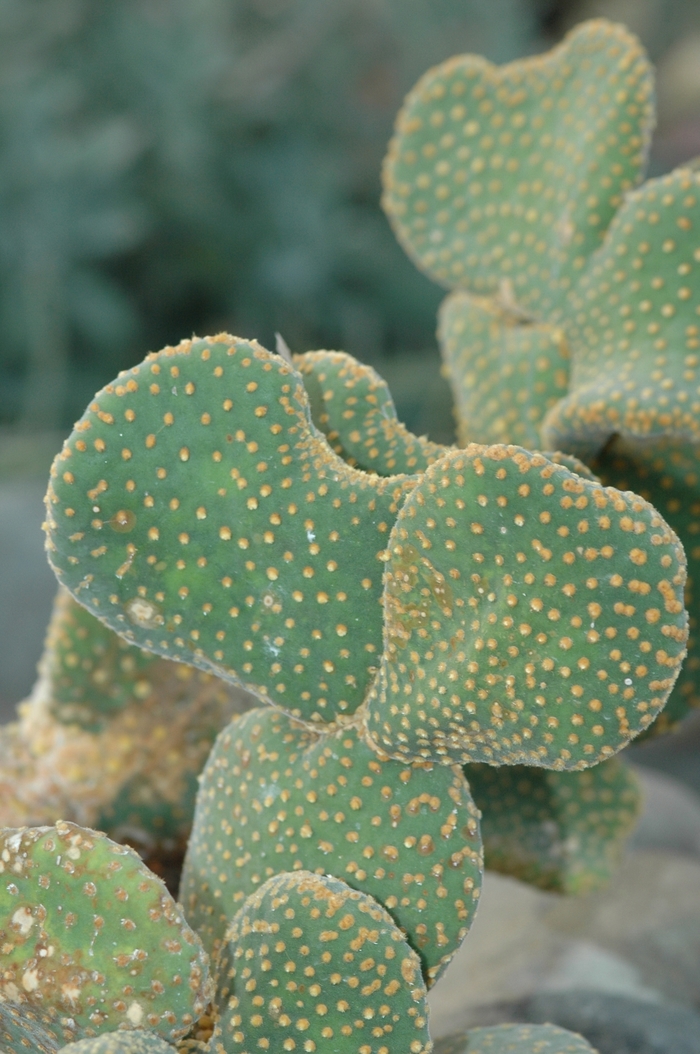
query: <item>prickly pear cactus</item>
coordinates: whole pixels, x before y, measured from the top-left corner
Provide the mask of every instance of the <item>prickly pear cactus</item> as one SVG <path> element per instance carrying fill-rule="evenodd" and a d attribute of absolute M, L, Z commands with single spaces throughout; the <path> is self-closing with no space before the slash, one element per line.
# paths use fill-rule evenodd
<path fill-rule="evenodd" d="M 433 1047 L 428 1034 L 428 1007 L 418 959 L 387 912 L 372 897 L 351 888 L 338 878 L 299 871 L 275 875 L 249 897 L 231 922 L 221 966 L 217 996 L 222 1012 L 211 1046 L 219 1040 L 227 1054 L 258 1049 L 318 1051 L 325 1050 L 428 1054 Z"/>
<path fill-rule="evenodd" d="M 0 830 L 0 869 L 6 877 L 0 887 L 0 938 L 3 950 L 3 971 L 0 980 L 0 1003 L 17 1009 L 31 1021 L 33 1012 L 48 1019 L 65 1042 L 116 1029 L 143 1027 L 169 1040 L 185 1035 L 212 997 L 207 957 L 196 934 L 183 919 L 181 909 L 131 848 L 114 843 L 103 834 L 60 821 L 56 826 Z"/>
<path fill-rule="evenodd" d="M 98 617 L 129 640 L 166 657 L 190 663 L 250 689 L 264 701 L 275 703 L 306 719 L 326 721 L 358 709 L 372 676 L 382 644 L 382 554 L 400 503 L 417 480 L 411 476 L 383 479 L 351 468 L 333 452 L 311 422 L 308 400 L 299 374 L 281 358 L 252 343 L 222 335 L 211 340 L 189 341 L 148 358 L 97 396 L 56 461 L 48 501 L 48 555 L 60 580 Z"/>
<path fill-rule="evenodd" d="M 495 297 L 543 320 L 563 309 L 567 293 L 598 244 L 626 192 L 639 180 L 646 160 L 653 122 L 651 70 L 640 43 L 623 28 L 601 20 L 578 25 L 552 52 L 497 67 L 477 55 L 457 56 L 428 71 L 408 96 L 399 116 L 384 165 L 384 207 L 402 245 L 417 265 L 442 285 Z"/>
<path fill-rule="evenodd" d="M 485 857 L 490 869 L 513 876 L 541 888 L 569 894 L 587 893 L 606 884 L 617 866 L 626 838 L 631 832 L 640 807 L 640 790 L 634 774 L 616 757 L 581 772 L 556 772 L 525 766 L 504 766 L 468 765 L 465 770 L 471 791 L 482 815 L 481 825 Z"/>
<path fill-rule="evenodd" d="M 0 1002 L 0 1050 L 7 1054 L 28 1051 L 39 1054 L 56 1054 L 63 1042 L 62 1038 L 63 1030 L 56 1025 L 57 1015 L 41 1009 L 15 1005 L 8 1002 Z"/>
<path fill-rule="evenodd" d="M 446 453 L 449 448 L 412 435 L 398 419 L 393 401 L 386 382 L 372 369 L 343 352 L 317 351 L 297 356 L 292 360 L 304 379 L 314 423 L 326 436 L 334 451 L 350 465 L 384 476 L 422 471 L 430 464 Z"/>
<path fill-rule="evenodd" d="M 441 307 L 438 337 L 454 391 L 461 441 L 520 443 L 527 447 L 565 450 L 591 462 L 607 483 L 639 491 L 648 476 L 644 497 L 664 497 L 653 479 L 680 477 L 680 464 L 692 465 L 700 438 L 697 366 L 700 342 L 696 272 L 699 257 L 694 234 L 700 206 L 700 178 L 693 163 L 635 189 L 643 174 L 653 117 L 651 72 L 640 45 L 624 28 L 596 20 L 575 28 L 553 52 L 498 68 L 474 56 L 458 56 L 429 71 L 408 96 L 384 165 L 384 206 L 402 244 L 419 266 L 452 291 Z M 648 735 L 673 727 L 700 698 L 696 687 L 697 661 L 692 654 L 664 717 Z M 661 510 L 690 552 L 696 545 L 689 517 L 670 500 Z M 610 441 L 627 464 L 622 473 L 612 469 Z M 689 591 L 686 600 L 695 626 L 697 601 Z M 694 472 L 689 466 L 684 478 L 695 488 Z"/>
<path fill-rule="evenodd" d="M 650 724 L 663 706 L 684 658 L 687 629 L 682 599 L 686 563 L 681 545 L 656 511 L 641 499 L 572 475 L 566 468 L 516 448 L 470 446 L 431 465 L 400 511 L 389 542 L 386 585 L 386 640 L 379 673 L 369 701 L 370 735 L 391 756 L 410 758 L 441 756 L 461 763 L 534 764 L 557 769 L 579 769 L 609 757 Z"/>
<path fill-rule="evenodd" d="M 545 414 L 567 393 L 569 374 L 569 353 L 561 326 L 537 322 L 505 308 L 493 300 L 476 297 L 457 289 L 442 304 L 439 316 L 438 337 L 454 393 L 459 437 L 464 446 L 471 441 L 486 443 L 514 443 L 530 449 L 537 449 L 541 446 L 540 427 Z"/>
<path fill-rule="evenodd" d="M 215 737 L 233 714 L 246 708 L 251 699 L 217 678 L 144 652 L 128 644 L 91 615 L 64 590 L 59 590 L 40 667 L 40 677 L 30 699 L 20 708 L 20 720 L 4 729 L 0 745 L 0 823 L 4 826 L 51 823 L 63 817 L 107 832 L 119 841 L 128 840 L 148 855 L 158 852 L 184 852 L 194 809 L 196 781 Z"/>
<path fill-rule="evenodd" d="M 513 1025 L 507 1024 L 490 1027 L 475 1028 L 462 1035 L 444 1038 L 436 1042 L 434 1049 L 435 1054 L 597 1054 L 582 1036 L 551 1024 L 539 1025 Z"/>
<path fill-rule="evenodd" d="M 426 763 L 403 766 L 372 750 L 355 727 L 347 727 L 321 735 L 268 708 L 251 712 L 234 721 L 219 737 L 202 776 L 195 821 L 184 868 L 180 898 L 208 950 L 217 951 L 229 921 L 246 896 L 279 871 L 300 869 L 339 876 L 351 886 L 371 895 L 387 909 L 421 959 L 424 977 L 432 985 L 461 943 L 472 920 L 480 891 L 482 863 L 478 816 L 461 770 Z"/>

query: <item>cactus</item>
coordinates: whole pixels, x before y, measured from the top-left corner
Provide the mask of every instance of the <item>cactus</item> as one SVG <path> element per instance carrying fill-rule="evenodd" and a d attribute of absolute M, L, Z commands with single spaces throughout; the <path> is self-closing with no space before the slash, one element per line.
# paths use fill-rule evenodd
<path fill-rule="evenodd" d="M 462 1035 L 442 1038 L 435 1045 L 435 1054 L 536 1054 L 597 1054 L 583 1037 L 551 1024 L 539 1025 L 507 1025 L 475 1028 Z"/>
<path fill-rule="evenodd" d="M 298 1042 L 307 1051 L 335 1050 L 428 1054 L 433 1047 L 428 1035 L 426 994 L 417 957 L 387 913 L 373 898 L 353 889 L 337 878 L 301 871 L 272 876 L 247 899 L 231 922 L 221 964 L 217 999 L 223 1011 L 211 1044 L 220 1039 L 227 1054 L 257 1049 L 294 1050 Z"/>
<path fill-rule="evenodd" d="M 132 647 L 88 613 L 65 591 L 59 590 L 40 667 L 40 677 L 30 699 L 22 707 L 19 721 L 5 729 L 0 749 L 0 824 L 7 826 L 53 822 L 63 817 L 107 832 L 120 841 L 126 837 L 147 854 L 184 851 L 191 824 L 198 775 L 216 735 L 229 718 L 246 707 L 246 698 L 216 678 Z"/>
<path fill-rule="evenodd" d="M 60 821 L 53 827 L 5 829 L 0 833 L 0 868 L 7 878 L 0 889 L 0 937 L 3 949 L 3 973 L 0 982 L 0 1002 L 47 1016 L 66 1041 L 96 1035 L 118 1027 L 133 1028 L 141 1026 L 169 1040 L 185 1035 L 211 998 L 207 955 L 164 886 L 142 863 L 134 851 L 113 842 L 103 834 Z"/>
<path fill-rule="evenodd" d="M 47 497 L 47 551 L 62 588 L 36 690 L 4 737 L 0 767 L 4 817 L 41 822 L 40 809 L 86 818 L 147 851 L 183 845 L 191 820 L 195 779 L 216 732 L 220 733 L 202 776 L 180 889 L 188 921 L 130 849 L 51 815 L 57 826 L 2 831 L 6 861 L 25 880 L 48 845 L 68 847 L 38 875 L 42 893 L 13 877 L 0 894 L 8 964 L 0 985 L 0 1034 L 11 1047 L 102 1054 L 122 1042 L 139 1054 L 161 1042 L 212 1054 L 245 1054 L 252 1049 L 321 1050 L 331 1039 L 340 1054 L 429 1054 L 427 994 L 469 929 L 478 899 L 482 861 L 480 805 L 487 863 L 547 888 L 582 891 L 605 880 L 631 822 L 638 798 L 632 778 L 613 756 L 636 736 L 649 733 L 677 682 L 688 633 L 685 555 L 679 538 L 694 539 L 696 508 L 681 497 L 695 477 L 694 328 L 691 286 L 695 174 L 686 169 L 633 190 L 642 174 L 652 120 L 650 70 L 638 43 L 619 27 L 596 21 L 580 27 L 549 55 L 500 68 L 463 56 L 428 72 L 406 101 L 384 167 L 384 204 L 400 239 L 419 266 L 451 290 L 441 311 L 439 335 L 455 391 L 463 449 L 444 447 L 407 432 L 379 375 L 342 352 L 273 355 L 256 342 L 219 334 L 152 353 L 97 394 L 54 462 Z M 589 1051 L 585 1041 L 550 1026 L 500 1026 L 440 1043 L 443 1053 Z M 111 900 L 108 860 L 122 867 L 139 945 Z M 668 725 L 695 699 L 694 657 L 676 693 Z M 108 937 L 137 968 L 124 986 L 119 963 L 99 959 Z M 63 957 L 39 956 L 31 935 L 38 924 Z M 263 707 L 236 717 L 238 686 L 250 690 Z M 78 952 L 87 946 L 96 954 L 89 977 Z"/>
<path fill-rule="evenodd" d="M 481 813 L 485 856 L 491 869 L 514 876 L 541 888 L 566 893 L 585 893 L 605 885 L 615 871 L 625 839 L 632 830 L 640 805 L 640 791 L 634 774 L 616 757 L 581 772 L 556 772 L 524 766 L 506 766 L 468 765 L 465 769 L 470 788 Z"/>
<path fill-rule="evenodd" d="M 299 869 L 334 874 L 380 901 L 420 955 L 425 978 L 432 985 L 458 947 L 471 922 L 479 895 L 482 864 L 477 812 L 460 769 L 421 764 L 404 767 L 374 751 L 351 726 L 319 735 L 270 708 L 251 712 L 234 721 L 219 737 L 202 776 L 194 826 L 184 867 L 180 896 L 191 922 L 210 952 L 220 947 L 228 922 L 248 894 L 279 871 Z"/>
<path fill-rule="evenodd" d="M 653 500 L 663 495 L 652 479 L 674 478 L 679 462 L 693 463 L 700 432 L 697 381 L 699 334 L 693 276 L 698 263 L 693 231 L 700 205 L 700 178 L 692 163 L 640 187 L 653 121 L 652 74 L 638 41 L 622 28 L 600 20 L 579 25 L 548 55 L 517 61 L 500 69 L 472 55 L 451 59 L 427 73 L 405 100 L 385 164 L 383 205 L 407 253 L 433 278 L 451 290 L 440 310 L 439 340 L 455 396 L 461 441 L 519 443 L 529 448 L 562 449 L 585 459 L 611 484 L 630 487 Z M 663 718 L 648 735 L 671 728 L 699 701 L 692 675 L 699 662 L 693 636 L 686 671 Z M 663 513 L 690 553 L 695 547 L 693 526 L 681 507 L 661 501 Z M 617 475 L 606 446 L 611 439 L 627 466 Z M 692 628 L 698 622 L 697 599 L 687 593 Z M 692 468 L 685 477 L 695 487 Z"/>

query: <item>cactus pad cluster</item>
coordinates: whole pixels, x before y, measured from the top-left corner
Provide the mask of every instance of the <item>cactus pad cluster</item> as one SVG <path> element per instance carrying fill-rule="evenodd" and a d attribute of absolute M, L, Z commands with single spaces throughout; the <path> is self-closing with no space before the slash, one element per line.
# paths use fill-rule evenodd
<path fill-rule="evenodd" d="M 0 947 L 0 1043 L 11 1054 L 166 1054 L 177 1049 L 202 1054 L 337 1050 L 341 1054 L 587 1054 L 586 1041 L 554 1026 L 498 1026 L 443 1040 L 432 1048 L 426 996 L 468 932 L 478 903 L 483 861 L 544 888 L 581 892 L 607 880 L 639 805 L 635 780 L 615 755 L 635 737 L 678 721 L 697 700 L 695 647 L 679 679 L 688 637 L 696 628 L 698 397 L 694 230 L 700 178 L 687 168 L 639 187 L 652 124 L 650 68 L 638 43 L 623 29 L 601 21 L 583 24 L 549 55 L 498 68 L 474 56 L 457 57 L 427 73 L 408 97 L 384 165 L 384 205 L 401 242 L 419 266 L 449 289 L 437 332 L 455 393 L 461 447 L 443 447 L 404 428 L 382 377 L 341 351 L 275 355 L 256 342 L 221 333 L 154 352 L 98 392 L 54 461 L 47 496 L 47 551 L 61 585 L 36 688 L 0 741 Z M 127 844 L 149 859 L 186 849 L 178 904 Z"/>

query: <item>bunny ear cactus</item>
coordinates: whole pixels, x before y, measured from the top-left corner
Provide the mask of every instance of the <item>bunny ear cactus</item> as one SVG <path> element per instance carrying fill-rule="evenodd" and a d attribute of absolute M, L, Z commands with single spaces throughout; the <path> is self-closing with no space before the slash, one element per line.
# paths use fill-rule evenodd
<path fill-rule="evenodd" d="M 242 694 L 219 679 L 130 646 L 74 600 L 66 590 L 59 590 L 40 667 L 40 677 L 30 699 L 21 706 L 20 720 L 4 729 L 0 752 L 0 823 L 6 826 L 51 822 L 66 817 L 136 843 L 148 855 L 176 850 L 183 852 L 191 825 L 197 778 L 216 734 L 232 715 L 248 705 Z"/>
<path fill-rule="evenodd" d="M 27 1012 L 27 1038 L 31 1038 L 33 1010 L 46 1018 L 65 1041 L 92 1036 L 118 1028 L 145 1028 L 170 1041 L 186 1034 L 213 995 L 208 975 L 208 957 L 163 884 L 145 867 L 133 849 L 114 843 L 101 833 L 61 821 L 53 827 L 5 829 L 0 832 L 0 868 L 5 876 L 0 888 L 0 936 L 3 952 L 3 972 L 0 981 L 0 1003 Z"/>
<path fill-rule="evenodd" d="M 601 20 L 577 26 L 552 52 L 498 67 L 475 55 L 457 56 L 427 72 L 410 93 L 399 115 L 384 166 L 384 206 L 401 244 L 422 270 L 443 285 L 497 298 L 543 320 L 562 310 L 567 293 L 595 249 L 626 192 L 638 182 L 646 159 L 653 120 L 651 70 L 640 43 L 622 28 Z"/>
<path fill-rule="evenodd" d="M 539 1025 L 513 1025 L 507 1024 L 490 1027 L 475 1028 L 462 1035 L 443 1038 L 436 1042 L 434 1049 L 435 1054 L 597 1054 L 583 1037 L 579 1035 L 551 1024 Z"/>
<path fill-rule="evenodd" d="M 180 898 L 210 953 L 219 950 L 228 922 L 246 896 L 279 871 L 300 869 L 337 876 L 381 902 L 420 956 L 426 981 L 432 985 L 458 947 L 472 920 L 480 891 L 482 862 L 477 810 L 460 769 L 423 763 L 403 767 L 372 749 L 352 726 L 320 735 L 270 709 L 253 711 L 232 723 L 218 739 L 202 777 L 193 832 L 184 866 Z"/>
<path fill-rule="evenodd" d="M 567 392 L 569 372 L 569 355 L 562 327 L 522 318 L 493 300 L 473 296 L 457 289 L 442 304 L 439 316 L 438 337 L 452 386 L 456 406 L 459 438 L 464 446 L 471 441 L 494 443 L 515 443 L 536 450 L 540 445 L 540 428 L 544 415 Z"/>
<path fill-rule="evenodd" d="M 152 356 L 98 394 L 54 465 L 48 500 L 48 555 L 61 581 L 97 616 L 132 642 L 169 658 L 188 662 L 240 685 L 308 720 L 328 720 L 354 711 L 361 704 L 382 646 L 382 555 L 399 505 L 416 480 L 412 477 L 382 479 L 351 468 L 336 456 L 311 422 L 308 401 L 300 375 L 284 360 L 253 343 L 222 336 L 210 340 L 190 341 Z"/>
<path fill-rule="evenodd" d="M 334 351 L 315 351 L 294 357 L 294 364 L 304 378 L 314 424 L 323 432 L 335 452 L 349 464 L 382 476 L 420 472 L 444 454 L 449 448 L 412 435 L 398 419 L 393 401 L 386 382 L 370 367 L 362 364 L 346 353 Z"/>
<path fill-rule="evenodd" d="M 469 765 L 464 770 L 481 813 L 485 855 L 490 869 L 511 875 L 541 888 L 570 894 L 585 893 L 607 884 L 619 860 L 625 838 L 631 833 L 640 805 L 640 791 L 634 774 L 615 757 L 583 772 L 559 772 L 523 766 L 503 766 Z"/>
<path fill-rule="evenodd" d="M 258 1049 L 320 1051 L 325 1049 L 376 1054 L 429 1054 L 433 1047 L 428 1034 L 428 1009 L 419 961 L 386 911 L 369 896 L 349 887 L 337 878 L 300 871 L 271 877 L 247 899 L 230 924 L 221 964 L 217 1001 L 223 1009 L 211 1045 L 230 1054 Z"/>

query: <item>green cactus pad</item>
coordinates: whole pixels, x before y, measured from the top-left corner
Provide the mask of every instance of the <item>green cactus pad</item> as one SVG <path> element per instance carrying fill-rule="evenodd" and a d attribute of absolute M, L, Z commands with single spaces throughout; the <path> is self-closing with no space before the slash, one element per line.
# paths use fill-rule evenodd
<path fill-rule="evenodd" d="M 428 1034 L 428 1007 L 418 958 L 388 914 L 371 896 L 353 889 L 337 878 L 302 871 L 271 878 L 247 899 L 230 926 L 217 1000 L 223 1010 L 211 1046 L 232 1054 L 264 1049 L 272 1051 L 341 1051 L 345 1054 L 429 1054 L 433 1047 Z"/>
<path fill-rule="evenodd" d="M 398 508 L 415 483 L 414 476 L 384 480 L 351 468 L 338 458 L 312 424 L 301 376 L 286 361 L 255 344 L 222 335 L 212 339 L 188 341 L 153 355 L 97 395 L 54 463 L 47 501 L 48 556 L 61 581 L 94 614 L 127 639 L 164 657 L 185 661 L 252 689 L 263 699 L 308 719 L 332 720 L 337 713 L 350 713 L 361 703 L 376 664 L 382 633 L 382 555 Z"/>
<path fill-rule="evenodd" d="M 450 448 L 411 434 L 397 418 L 395 407 L 387 383 L 370 367 L 362 364 L 346 353 L 334 351 L 315 351 L 294 357 L 294 365 L 302 375 L 308 393 L 314 422 L 327 438 L 334 451 L 350 465 L 382 476 L 421 472 Z"/>
<path fill-rule="evenodd" d="M 482 832 L 486 865 L 489 869 L 513 876 L 541 888 L 569 894 L 585 893 L 607 884 L 619 861 L 625 838 L 631 833 L 640 805 L 639 787 L 633 772 L 616 758 L 612 758 L 583 772 L 554 772 L 532 767 L 471 765 L 465 769 L 471 792 L 482 814 Z"/>
<path fill-rule="evenodd" d="M 97 1037 L 80 1040 L 69 1044 L 61 1049 L 60 1054 L 174 1054 L 175 1048 L 153 1033 L 141 1030 L 127 1031 L 105 1033 Z"/>
<path fill-rule="evenodd" d="M 479 894 L 482 865 L 478 815 L 459 767 L 402 766 L 371 749 L 353 727 L 320 736 L 271 709 L 254 710 L 233 722 L 219 737 L 204 771 L 180 892 L 189 920 L 211 953 L 219 947 L 229 920 L 256 886 L 281 871 L 303 870 L 334 874 L 377 899 L 388 910 L 421 958 L 427 983 L 432 985 L 455 952 L 473 919 Z"/>
<path fill-rule="evenodd" d="M 689 613 L 688 653 L 668 702 L 645 735 L 649 736 L 673 730 L 693 708 L 700 707 L 700 688 L 698 681 L 700 666 L 700 642 L 698 638 L 700 619 L 698 588 L 700 581 L 700 447 L 667 439 L 629 442 L 617 436 L 594 463 L 605 483 L 624 489 L 632 486 L 657 508 L 678 535 L 685 548 L 688 564 L 688 574 L 685 590 L 685 603 Z"/>
<path fill-rule="evenodd" d="M 652 74 L 640 43 L 623 28 L 601 20 L 578 25 L 552 52 L 498 67 L 475 55 L 457 56 L 427 72 L 408 96 L 399 116 L 384 166 L 384 206 L 402 246 L 421 269 L 447 288 L 461 288 L 483 295 L 498 294 L 504 305 L 515 303 L 545 321 L 562 303 L 565 293 L 599 242 L 625 192 L 638 182 L 646 158 L 652 122 Z"/>
<path fill-rule="evenodd" d="M 0 870 L 5 874 L 0 890 L 0 941 L 3 952 L 3 970 L 0 979 L 0 1001 L 28 1010 L 55 1011 L 68 1026 L 65 1040 L 79 1039 L 119 1028 L 145 1027 L 170 1040 L 185 1035 L 211 998 L 207 957 L 198 938 L 183 919 L 181 909 L 131 848 L 116 844 L 100 833 L 59 821 L 56 826 L 0 830 Z"/>
<path fill-rule="evenodd" d="M 539 430 L 543 417 L 568 391 L 569 354 L 561 327 L 525 320 L 504 310 L 495 302 L 460 291 L 448 295 L 440 308 L 438 338 L 454 395 L 460 442 L 515 443 L 529 449 L 538 449 L 541 445 Z"/>
<path fill-rule="evenodd" d="M 587 455 L 598 452 L 614 432 L 630 438 L 666 435 L 681 440 L 697 442 L 700 438 L 700 303 L 697 280 L 700 258 L 696 231 L 700 220 L 700 174 L 681 168 L 644 186 L 628 196 L 572 295 L 567 332 L 573 360 L 569 394 L 548 414 L 543 427 L 544 444 Z"/>
<path fill-rule="evenodd" d="M 434 1054 L 597 1054 L 582 1036 L 551 1024 L 537 1025 L 505 1024 L 491 1027 L 475 1028 L 461 1035 L 442 1038 L 435 1043 Z"/>
<path fill-rule="evenodd" d="M 683 598 L 685 559 L 679 541 L 657 512 L 638 496 L 605 488 L 518 447 L 472 447 L 450 454 L 430 467 L 402 510 L 390 537 L 385 592 L 386 620 L 385 647 L 377 683 L 371 691 L 369 733 L 381 748 L 397 758 L 439 757 L 463 763 L 528 764 L 557 769 L 582 769 L 612 755 L 651 723 L 665 702 L 680 669 L 687 632 Z"/>
<path fill-rule="evenodd" d="M 163 663 L 151 654 L 132 646 L 97 620 L 64 589 L 59 589 L 50 623 L 40 672 L 51 682 L 50 711 L 59 722 L 76 724 L 88 731 L 97 732 L 105 728 L 109 718 L 129 705 L 146 699 L 153 692 L 149 675 Z"/>
<path fill-rule="evenodd" d="M 36 1008 L 18 1007 L 6 1002 L 0 1002 L 0 1051 L 5 1054 L 56 1054 L 63 1042 L 64 1029 L 58 1022 L 58 1014 Z"/>
<path fill-rule="evenodd" d="M 0 741 L 0 827 L 45 824 L 64 818 L 102 830 L 119 842 L 128 841 L 144 854 L 184 852 L 191 825 L 198 777 L 215 737 L 234 715 L 250 707 L 252 697 L 212 675 L 132 648 L 62 591 L 56 605 L 40 667 L 41 675 L 29 699 L 20 706 L 19 720 L 5 727 Z M 76 691 L 69 689 L 70 670 L 76 669 Z M 80 716 L 80 725 L 65 724 L 63 720 Z M 71 637 L 77 640 L 76 649 L 71 648 Z"/>

